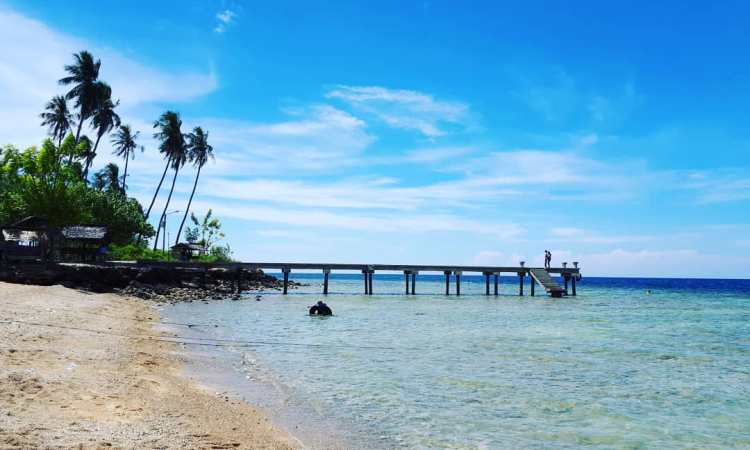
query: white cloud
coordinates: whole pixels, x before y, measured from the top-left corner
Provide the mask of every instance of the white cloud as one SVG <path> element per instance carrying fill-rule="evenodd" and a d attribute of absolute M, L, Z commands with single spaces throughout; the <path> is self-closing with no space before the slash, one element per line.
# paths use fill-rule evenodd
<path fill-rule="evenodd" d="M 320 209 L 290 209 L 249 205 L 244 203 L 239 207 L 230 203 L 209 203 L 201 200 L 194 203 L 197 209 L 207 209 L 211 207 L 220 216 L 237 218 L 253 222 L 282 224 L 289 226 L 352 230 L 382 233 L 406 232 L 411 233 L 428 233 L 445 231 L 480 234 L 500 239 L 508 239 L 522 235 L 526 230 L 518 224 L 508 223 L 481 222 L 449 214 L 424 214 L 420 213 L 408 214 L 371 214 L 331 211 Z"/>
<path fill-rule="evenodd" d="M 638 242 L 651 241 L 656 240 L 657 237 L 648 235 L 608 234 L 604 234 L 591 230 L 586 230 L 581 228 L 567 227 L 555 227 L 550 230 L 550 234 L 553 238 L 552 241 L 560 241 L 581 243 L 594 244 L 618 244 Z"/>
<path fill-rule="evenodd" d="M 52 96 L 64 93 L 66 88 L 58 85 L 57 80 L 65 76 L 64 65 L 72 63 L 72 54 L 87 49 L 103 62 L 100 77 L 112 86 L 115 98 L 122 99 L 120 112 L 125 122 L 138 117 L 138 109 L 149 103 L 187 101 L 213 91 L 217 85 L 216 76 L 210 72 L 177 73 L 155 69 L 113 50 L 54 30 L 40 22 L 9 10 L 0 9 L 0 42 L 8 43 L 3 49 L 3 56 L 0 62 L 0 92 L 4 93 L 0 107 L 0 136 L 5 144 L 11 142 L 19 146 L 39 144 L 46 131 L 39 125 L 38 115 Z"/>
<path fill-rule="evenodd" d="M 220 34 L 224 33 L 231 24 L 233 24 L 238 14 L 234 10 L 226 9 L 221 11 L 216 14 L 217 24 L 214 29 L 214 32 Z"/>
<path fill-rule="evenodd" d="M 392 127 L 418 131 L 428 137 L 437 137 L 447 133 L 445 126 L 459 126 L 463 128 L 469 124 L 469 106 L 463 103 L 437 100 L 431 95 L 409 90 L 397 90 L 374 86 L 349 86 L 341 85 L 328 92 L 325 97 L 342 100 L 363 112 L 373 115 Z"/>
<path fill-rule="evenodd" d="M 719 169 L 713 170 L 694 171 L 685 173 L 676 173 L 675 176 L 681 180 L 678 182 L 681 187 L 695 192 L 698 203 L 703 204 L 724 203 L 750 200 L 750 177 L 747 170 L 731 169 Z"/>

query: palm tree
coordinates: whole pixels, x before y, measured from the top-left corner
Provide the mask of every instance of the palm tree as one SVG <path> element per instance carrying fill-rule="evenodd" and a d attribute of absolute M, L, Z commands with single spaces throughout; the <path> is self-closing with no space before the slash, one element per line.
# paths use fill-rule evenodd
<path fill-rule="evenodd" d="M 194 183 L 187 207 L 178 231 L 176 235 L 175 245 L 179 244 L 180 235 L 188 214 L 201 172 L 202 167 L 210 160 L 214 158 L 213 151 L 213 147 L 208 142 L 208 132 L 204 132 L 201 127 L 196 127 L 188 136 L 188 155 L 190 160 L 197 169 L 197 171 Z"/>
<path fill-rule="evenodd" d="M 134 157 L 137 146 L 136 140 L 141 132 L 132 133 L 130 125 L 121 125 L 111 141 L 114 147 L 113 154 L 120 157 L 124 158 L 125 164 L 122 180 L 122 189 L 124 193 L 126 190 L 126 180 L 129 160 Z M 143 146 L 139 147 L 143 152 Z"/>
<path fill-rule="evenodd" d="M 45 107 L 45 112 L 40 114 L 42 121 L 41 125 L 49 127 L 48 132 L 58 143 L 58 148 L 60 147 L 62 140 L 67 132 L 71 127 L 72 116 L 68 109 L 66 99 L 62 96 L 55 96 L 49 101 Z"/>
<path fill-rule="evenodd" d="M 123 193 L 119 184 L 119 166 L 113 163 L 109 163 L 105 167 L 94 174 L 94 187 L 100 191 L 105 189 L 109 192 Z"/>
<path fill-rule="evenodd" d="M 182 122 L 178 113 L 171 111 L 166 111 L 154 124 L 154 128 L 159 128 L 158 132 L 154 134 L 154 138 L 161 140 L 160 148 L 160 152 L 168 156 L 168 161 L 171 161 L 171 166 L 174 170 L 174 174 L 171 188 L 160 219 L 159 224 L 163 223 L 173 192 L 176 180 L 180 169 L 185 163 L 187 159 L 187 149 L 185 141 L 185 136 L 181 131 Z M 158 227 L 154 242 L 154 250 L 156 250 L 161 227 Z"/>
<path fill-rule="evenodd" d="M 96 108 L 92 117 L 92 123 L 97 133 L 97 138 L 90 158 L 87 159 L 83 175 L 84 179 L 87 177 L 89 168 L 95 156 L 100 141 L 103 136 L 108 133 L 114 128 L 119 126 L 121 121 L 119 115 L 113 110 L 119 105 L 119 101 L 113 102 L 111 98 L 111 88 L 105 82 L 97 82 L 97 97 Z"/>
<path fill-rule="evenodd" d="M 96 107 L 97 91 L 97 82 L 101 63 L 99 59 L 95 61 L 92 55 L 87 51 L 82 51 L 73 55 L 75 62 L 71 65 L 66 65 L 65 69 L 70 75 L 59 80 L 60 85 L 73 85 L 73 87 L 64 97 L 69 100 L 75 99 L 75 107 L 79 109 L 78 117 L 79 121 L 76 134 L 76 143 L 78 142 L 82 128 L 83 123 L 92 115 Z"/>

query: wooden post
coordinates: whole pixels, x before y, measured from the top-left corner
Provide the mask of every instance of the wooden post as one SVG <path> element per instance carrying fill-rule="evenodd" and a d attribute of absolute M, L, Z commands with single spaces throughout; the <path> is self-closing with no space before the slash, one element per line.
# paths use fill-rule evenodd
<path fill-rule="evenodd" d="M 571 282 L 572 282 L 572 296 L 576 296 L 577 295 L 576 288 L 576 275 L 573 275 Z"/>
<path fill-rule="evenodd" d="M 368 294 L 371 295 L 373 294 L 373 278 L 374 270 L 370 270 L 372 269 L 368 270 L 369 274 L 368 289 Z"/>
<path fill-rule="evenodd" d="M 569 274 L 565 274 L 563 275 L 564 281 L 564 287 L 565 295 L 568 295 L 568 288 Z"/>
<path fill-rule="evenodd" d="M 499 278 L 497 273 L 495 274 L 494 275 L 494 295 L 497 296 L 499 295 L 498 290 L 498 278 Z"/>
<path fill-rule="evenodd" d="M 411 274 L 412 274 L 411 287 L 411 294 L 414 295 L 415 295 L 415 291 L 416 277 L 418 273 L 418 271 L 412 271 Z"/>
<path fill-rule="evenodd" d="M 524 289 L 524 278 L 525 274 L 523 273 L 519 273 L 519 296 L 523 296 L 524 294 L 523 287 Z"/>
<path fill-rule="evenodd" d="M 409 271 L 405 270 L 404 272 L 405 282 L 405 291 L 406 295 L 409 295 Z"/>
<path fill-rule="evenodd" d="M 530 294 L 531 296 L 535 296 L 535 283 L 536 285 L 534 278 L 530 276 Z"/>
<path fill-rule="evenodd" d="M 484 273 L 485 277 L 486 291 L 486 295 L 489 296 L 490 294 L 490 275 L 489 271 Z"/>
<path fill-rule="evenodd" d="M 282 269 L 283 275 L 283 293 L 285 296 L 288 292 L 288 286 L 290 269 L 288 268 L 284 268 Z"/>
<path fill-rule="evenodd" d="M 323 287 L 323 293 L 324 295 L 328 295 L 329 276 L 330 270 L 331 269 L 323 269 L 324 280 Z"/>
<path fill-rule="evenodd" d="M 461 273 L 463 272 L 457 271 L 455 272 L 456 280 L 456 295 L 459 296 L 460 296 L 461 278 Z"/>
<path fill-rule="evenodd" d="M 363 269 L 362 271 L 364 278 L 364 292 L 366 296 L 369 292 L 368 287 L 368 278 L 369 278 L 367 269 Z"/>
<path fill-rule="evenodd" d="M 451 271 L 444 271 L 445 279 L 445 295 L 448 296 L 450 295 L 450 289 L 449 291 L 450 283 Z"/>

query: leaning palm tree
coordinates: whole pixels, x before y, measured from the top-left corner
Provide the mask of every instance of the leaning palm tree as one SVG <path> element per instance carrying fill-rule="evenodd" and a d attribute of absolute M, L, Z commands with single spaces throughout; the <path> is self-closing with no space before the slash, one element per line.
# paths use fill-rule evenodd
<path fill-rule="evenodd" d="M 97 133 L 97 138 L 92 153 L 91 158 L 87 159 L 83 175 L 84 179 L 87 177 L 89 168 L 95 156 L 100 141 L 103 136 L 108 133 L 114 128 L 120 126 L 120 116 L 113 110 L 119 105 L 119 101 L 113 102 L 111 98 L 111 88 L 105 82 L 97 82 L 97 102 L 95 111 L 92 117 L 92 124 Z"/>
<path fill-rule="evenodd" d="M 83 124 L 94 112 L 96 106 L 97 92 L 97 82 L 101 63 L 99 59 L 95 61 L 92 55 L 87 51 L 82 51 L 73 55 L 75 60 L 74 64 L 65 66 L 65 69 L 70 75 L 59 80 L 60 85 L 73 85 L 73 87 L 65 96 L 66 99 L 71 100 L 75 99 L 75 107 L 79 109 L 78 117 L 79 121 L 75 137 L 77 143 L 79 139 Z"/>
<path fill-rule="evenodd" d="M 208 142 L 208 132 L 204 132 L 201 127 L 196 127 L 188 136 L 188 155 L 189 159 L 197 169 L 197 171 L 194 183 L 187 207 L 178 231 L 176 235 L 175 245 L 179 244 L 180 235 L 190 209 L 202 168 L 209 160 L 214 158 L 213 151 L 213 147 Z"/>
<path fill-rule="evenodd" d="M 114 148 L 113 154 L 120 157 L 124 158 L 125 162 L 124 171 L 122 179 L 122 191 L 126 192 L 126 180 L 129 160 L 135 156 L 135 150 L 138 148 L 136 140 L 141 132 L 132 132 L 130 125 L 121 125 L 111 141 Z M 143 152 L 143 146 L 139 147 Z"/>
<path fill-rule="evenodd" d="M 171 111 L 166 111 L 154 124 L 154 128 L 159 128 L 158 132 L 153 137 L 160 140 L 160 152 L 168 156 L 168 161 L 171 161 L 171 166 L 174 170 L 174 174 L 171 187 L 159 223 L 161 225 L 165 219 L 167 210 L 172 196 L 175 184 L 180 168 L 184 165 L 187 160 L 187 149 L 185 141 L 185 136 L 181 131 L 182 122 L 178 113 Z M 157 227 L 157 231 L 154 242 L 154 250 L 156 250 L 161 227 Z"/>
<path fill-rule="evenodd" d="M 72 116 L 68 109 L 67 102 L 63 96 L 55 96 L 49 101 L 45 107 L 45 111 L 39 115 L 42 119 L 41 126 L 48 126 L 48 132 L 57 142 L 59 148 L 66 133 L 71 127 Z"/>

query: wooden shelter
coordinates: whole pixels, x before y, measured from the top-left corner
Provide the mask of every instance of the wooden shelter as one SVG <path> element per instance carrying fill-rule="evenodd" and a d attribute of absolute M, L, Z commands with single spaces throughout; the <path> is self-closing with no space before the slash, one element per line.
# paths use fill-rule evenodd
<path fill-rule="evenodd" d="M 56 247 L 62 260 L 76 260 L 84 262 L 93 262 L 103 259 L 106 252 L 106 247 L 108 243 L 108 235 L 107 228 L 103 226 L 93 225 L 75 225 L 64 227 L 60 229 L 59 238 L 56 243 Z"/>
<path fill-rule="evenodd" d="M 43 218 L 35 216 L 29 216 L 12 224 L 4 226 L 0 229 L 0 257 L 3 262 L 12 261 L 45 261 L 49 255 L 50 247 L 50 229 L 47 220 Z"/>
<path fill-rule="evenodd" d="M 206 253 L 204 248 L 202 245 L 194 243 L 179 243 L 171 247 L 172 254 L 177 257 L 181 261 L 189 261 L 195 257 L 203 256 Z"/>

